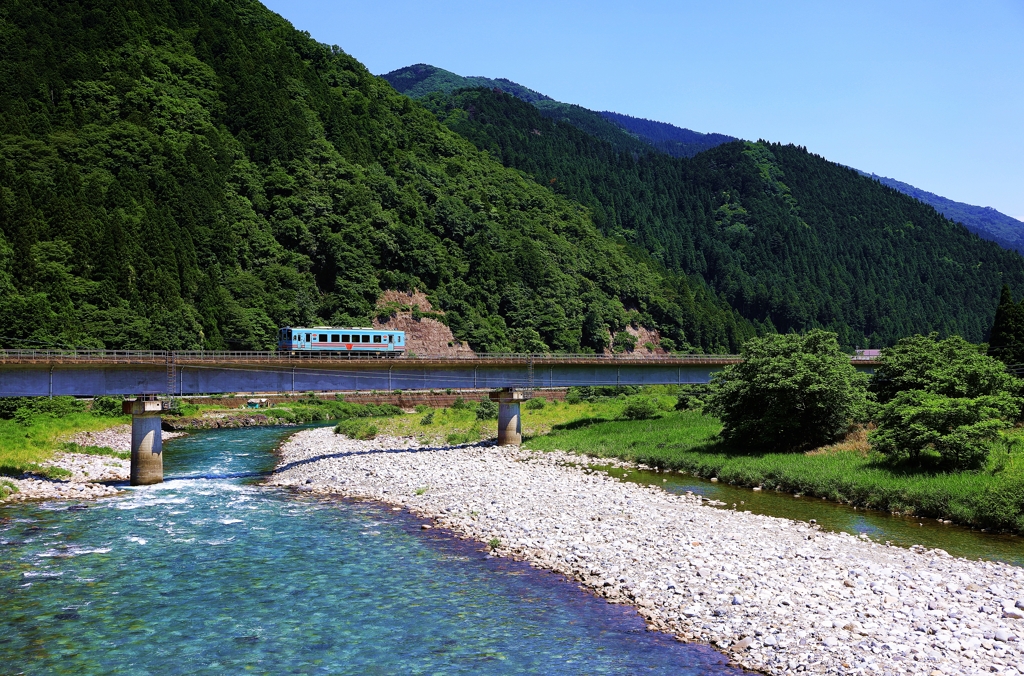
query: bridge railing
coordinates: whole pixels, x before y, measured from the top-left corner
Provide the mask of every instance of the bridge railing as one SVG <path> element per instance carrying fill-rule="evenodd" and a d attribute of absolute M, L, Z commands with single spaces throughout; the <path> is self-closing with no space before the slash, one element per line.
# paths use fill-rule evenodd
<path fill-rule="evenodd" d="M 40 350 L 0 349 L 0 361 L 36 362 L 41 361 L 111 361 L 118 362 L 233 361 L 237 360 L 250 361 L 347 360 L 364 357 L 338 352 L 317 352 L 295 355 L 288 352 L 268 351 L 169 351 L 147 350 Z M 716 363 L 725 360 L 737 360 L 740 356 L 725 354 L 646 354 L 634 352 L 611 354 L 559 353 L 491 353 L 451 354 L 403 354 L 398 359 L 421 361 L 475 361 L 500 360 L 528 362 L 532 360 L 536 363 L 593 360 L 628 362 L 640 360 L 654 360 Z"/>

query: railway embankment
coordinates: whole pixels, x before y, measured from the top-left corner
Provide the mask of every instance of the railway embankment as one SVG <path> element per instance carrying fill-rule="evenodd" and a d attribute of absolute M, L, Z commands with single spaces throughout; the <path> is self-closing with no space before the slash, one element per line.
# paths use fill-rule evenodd
<path fill-rule="evenodd" d="M 685 641 L 706 642 L 731 655 L 737 664 L 771 673 L 903 673 L 922 674 L 1017 673 L 1024 660 L 1024 568 L 953 557 L 941 550 L 890 547 L 841 533 L 826 533 L 802 522 L 709 507 L 697 495 L 672 495 L 658 488 L 622 482 L 580 464 L 580 456 L 480 444 L 463 447 L 421 447 L 412 439 L 351 440 L 323 428 L 300 431 L 282 446 L 278 469 L 268 482 L 302 491 L 374 500 L 407 509 L 490 547 L 496 555 L 522 558 L 573 579 L 609 601 L 634 605 L 652 630 L 666 631 Z"/>

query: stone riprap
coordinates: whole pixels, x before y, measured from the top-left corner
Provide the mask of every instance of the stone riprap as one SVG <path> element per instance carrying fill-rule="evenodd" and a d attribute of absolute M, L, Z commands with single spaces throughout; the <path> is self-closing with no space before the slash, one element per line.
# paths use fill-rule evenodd
<path fill-rule="evenodd" d="M 312 492 L 375 500 L 406 508 L 460 534 L 495 546 L 495 554 L 522 558 L 575 579 L 612 602 L 633 604 L 652 629 L 673 633 L 682 640 L 707 642 L 732 655 L 735 663 L 771 673 L 909 673 L 920 674 L 1021 673 L 1024 669 L 1021 638 L 1024 634 L 1024 568 L 955 558 L 940 550 L 889 547 L 841 533 L 824 533 L 805 523 L 709 507 L 697 495 L 677 496 L 656 488 L 622 482 L 581 465 L 579 456 L 483 445 L 449 448 L 419 448 L 413 439 L 351 440 L 321 428 L 299 432 L 282 446 L 279 467 L 268 483 Z"/>

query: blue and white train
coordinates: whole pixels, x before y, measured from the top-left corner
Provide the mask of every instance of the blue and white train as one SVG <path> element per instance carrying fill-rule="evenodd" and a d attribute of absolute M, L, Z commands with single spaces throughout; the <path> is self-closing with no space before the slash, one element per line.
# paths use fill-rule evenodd
<path fill-rule="evenodd" d="M 350 356 L 379 357 L 395 358 L 402 354 L 406 349 L 405 332 L 370 328 L 318 327 L 307 328 L 289 327 L 279 329 L 277 350 L 297 354 L 338 353 Z"/>

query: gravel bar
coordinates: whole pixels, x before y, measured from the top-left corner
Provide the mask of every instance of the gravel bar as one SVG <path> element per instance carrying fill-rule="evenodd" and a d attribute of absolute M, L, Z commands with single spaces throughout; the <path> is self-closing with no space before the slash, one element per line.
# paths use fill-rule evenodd
<path fill-rule="evenodd" d="M 279 467 L 267 483 L 309 492 L 375 500 L 404 507 L 468 538 L 498 545 L 494 554 L 519 558 L 570 577 L 611 602 L 633 604 L 651 629 L 675 634 L 680 640 L 709 643 L 731 656 L 735 664 L 770 673 L 1013 674 L 1024 673 L 1024 569 L 1006 564 L 954 558 L 942 550 L 890 547 L 841 533 L 825 533 L 806 523 L 706 506 L 698 495 L 677 496 L 657 488 L 622 482 L 582 465 L 583 457 L 556 452 L 538 453 L 487 444 L 438 448 L 418 447 L 414 439 L 351 440 L 325 427 L 298 432 L 281 447 Z"/>

